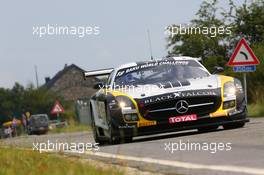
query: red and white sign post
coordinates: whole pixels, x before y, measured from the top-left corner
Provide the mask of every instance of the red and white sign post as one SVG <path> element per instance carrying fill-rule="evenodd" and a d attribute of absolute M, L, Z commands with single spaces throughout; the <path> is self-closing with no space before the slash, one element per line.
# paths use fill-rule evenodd
<path fill-rule="evenodd" d="M 260 63 L 258 59 L 253 52 L 247 43 L 245 39 L 246 38 L 242 38 L 237 45 L 228 63 L 227 64 L 228 66 L 232 66 L 234 72 L 244 72 L 243 76 L 244 80 L 244 84 L 245 98 L 246 104 L 247 102 L 247 87 L 246 76 L 246 72 L 252 72 L 256 71 L 256 65 L 258 65 Z"/>
<path fill-rule="evenodd" d="M 54 105 L 51 111 L 51 114 L 56 115 L 57 115 L 58 119 L 60 114 L 60 113 L 64 113 L 64 109 L 58 100 L 57 100 Z"/>

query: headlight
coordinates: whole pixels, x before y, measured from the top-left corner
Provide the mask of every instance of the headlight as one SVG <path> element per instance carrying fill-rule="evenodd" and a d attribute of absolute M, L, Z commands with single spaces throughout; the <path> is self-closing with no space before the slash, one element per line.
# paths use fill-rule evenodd
<path fill-rule="evenodd" d="M 227 109 L 235 107 L 236 103 L 236 101 L 235 100 L 231 100 L 229 101 L 225 101 L 223 104 L 223 109 Z"/>
<path fill-rule="evenodd" d="M 229 81 L 231 82 L 226 82 L 224 85 L 224 97 L 233 96 L 237 95 L 236 94 L 236 89 L 234 83 L 234 82 Z"/>
<path fill-rule="evenodd" d="M 129 122 L 133 122 L 138 121 L 138 117 L 137 114 L 125 114 L 124 117 L 125 121 Z"/>
<path fill-rule="evenodd" d="M 242 91 L 244 90 L 243 89 L 241 82 L 237 79 L 236 78 L 234 82 L 235 84 L 236 92 L 240 94 L 245 92 Z"/>
<path fill-rule="evenodd" d="M 128 97 L 124 96 L 117 96 L 116 99 L 118 102 L 119 107 L 122 108 L 126 108 L 135 109 L 135 105 L 133 103 Z"/>

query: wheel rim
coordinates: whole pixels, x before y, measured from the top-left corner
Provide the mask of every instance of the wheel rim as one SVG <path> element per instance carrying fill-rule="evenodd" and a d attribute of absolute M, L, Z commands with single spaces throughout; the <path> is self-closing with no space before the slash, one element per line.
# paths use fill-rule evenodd
<path fill-rule="evenodd" d="M 91 110 L 91 118 L 92 122 L 91 120 L 92 125 L 93 135 L 95 142 L 99 141 L 98 140 L 97 130 L 95 125 L 94 116 L 93 118 L 93 113 Z"/>
<path fill-rule="evenodd" d="M 111 121 L 112 120 L 108 121 L 109 133 L 109 142 L 112 143 L 113 141 L 113 137 L 112 126 Z"/>

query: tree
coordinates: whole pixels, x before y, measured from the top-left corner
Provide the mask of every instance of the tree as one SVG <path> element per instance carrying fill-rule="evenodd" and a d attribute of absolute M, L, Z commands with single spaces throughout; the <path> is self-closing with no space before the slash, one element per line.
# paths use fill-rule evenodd
<path fill-rule="evenodd" d="M 213 37 L 208 34 L 201 33 L 181 34 L 174 31 L 176 27 L 180 27 L 174 24 L 168 27 L 169 34 L 174 33 L 167 38 L 168 44 L 167 46 L 169 54 L 178 54 L 197 57 L 201 57 L 205 66 L 211 71 L 214 66 L 222 66 L 226 68 L 226 74 L 241 78 L 241 74 L 237 73 L 235 74 L 226 64 L 239 40 L 243 37 L 248 41 L 253 50 L 261 61 L 264 61 L 263 55 L 264 51 L 264 0 L 256 0 L 249 3 L 245 2 L 240 6 L 236 6 L 232 0 L 229 0 L 229 9 L 225 9 L 218 7 L 218 0 L 214 0 L 210 1 L 206 1 L 202 2 L 195 19 L 191 20 L 191 26 L 195 28 L 204 28 L 202 27 L 210 28 L 214 27 L 218 28 L 230 29 L 231 34 L 225 32 L 224 34 L 219 32 Z M 259 65 L 256 73 L 250 73 L 248 77 L 248 85 L 250 101 L 256 101 L 256 97 L 260 98 L 259 94 L 263 94 L 261 90 L 256 91 L 254 90 L 263 88 L 264 81 L 263 74 L 264 69 L 262 65 Z"/>
<path fill-rule="evenodd" d="M 225 41 L 227 34 L 224 33 L 218 34 L 218 30 L 217 32 L 216 29 L 221 28 L 221 30 L 230 26 L 225 24 L 223 20 L 216 18 L 219 7 L 218 9 L 217 4 L 217 0 L 213 0 L 212 2 L 203 1 L 200 8 L 196 15 L 197 15 L 197 18 L 191 21 L 190 25 L 186 26 L 192 31 L 192 33 L 186 34 L 180 34 L 179 32 L 175 35 L 171 35 L 167 38 L 168 44 L 169 53 L 176 54 L 186 55 L 196 57 L 201 57 L 205 65 L 210 57 L 219 61 L 214 63 L 223 67 L 226 60 L 227 45 Z M 181 27 L 178 25 L 173 25 L 168 27 L 168 30 L 170 30 L 170 33 L 176 33 L 173 30 Z M 212 59 L 208 62 L 212 63 Z M 213 32 L 213 36 L 211 35 Z"/>
<path fill-rule="evenodd" d="M 60 97 L 51 91 L 49 91 L 45 88 L 41 88 L 35 89 L 33 85 L 29 85 L 26 89 L 21 85 L 19 83 L 15 83 L 15 84 L 12 89 L 8 89 L 0 88 L 0 122 L 4 122 L 10 120 L 15 116 L 19 119 L 21 118 L 21 114 L 25 112 L 29 112 L 32 114 L 47 113 L 48 115 L 50 111 L 56 100 L 60 100 L 67 109 L 70 105 L 64 101 L 63 98 Z"/>

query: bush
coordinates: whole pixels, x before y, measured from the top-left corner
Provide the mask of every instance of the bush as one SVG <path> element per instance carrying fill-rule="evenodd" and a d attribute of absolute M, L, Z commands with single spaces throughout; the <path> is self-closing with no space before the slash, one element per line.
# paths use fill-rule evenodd
<path fill-rule="evenodd" d="M 263 100 L 261 101 L 256 102 L 258 103 L 253 103 L 248 105 L 248 113 L 249 117 L 264 117 L 264 110 L 263 105 L 264 107 L 264 102 Z"/>

